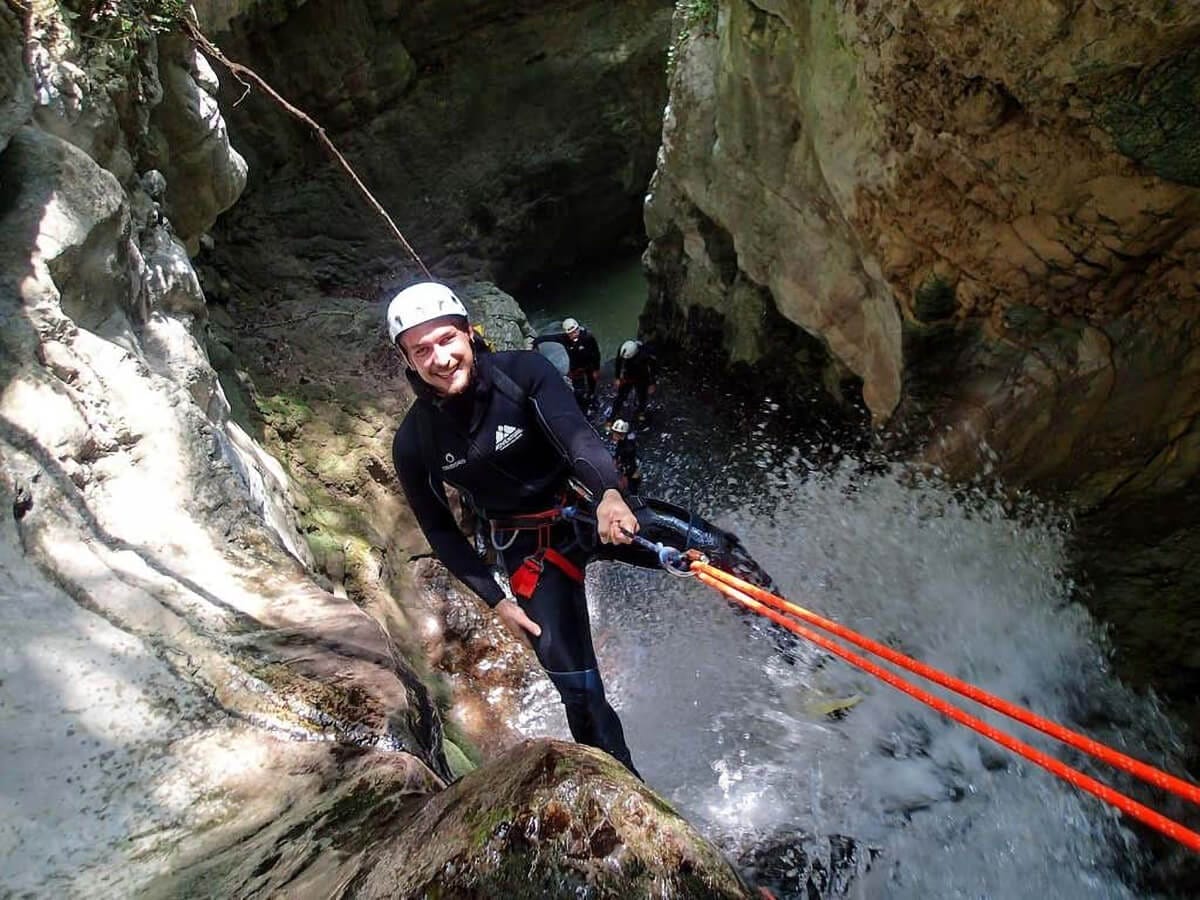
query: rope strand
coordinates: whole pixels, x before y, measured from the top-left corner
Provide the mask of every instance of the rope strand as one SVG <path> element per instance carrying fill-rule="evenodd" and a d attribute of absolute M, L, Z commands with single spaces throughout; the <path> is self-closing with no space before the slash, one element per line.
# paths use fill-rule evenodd
<path fill-rule="evenodd" d="M 827 650 L 949 718 L 974 730 L 1043 768 L 1077 788 L 1093 795 L 1116 807 L 1128 815 L 1196 852 L 1200 852 L 1200 834 L 1195 832 L 1070 766 L 992 726 L 986 722 L 919 688 L 895 674 L 844 648 L 835 642 L 800 624 L 795 620 L 765 605 L 739 589 L 702 570 L 698 572 L 699 580 L 718 590 L 728 598 Z"/>
<path fill-rule="evenodd" d="M 245 85 L 242 76 L 250 80 L 279 106 L 311 129 L 319 141 L 344 170 L 366 199 L 369 205 L 383 218 L 394 235 L 409 254 L 427 279 L 433 280 L 433 276 L 387 212 L 361 180 L 343 155 L 328 137 L 324 128 L 304 112 L 288 102 L 251 69 L 228 59 L 203 33 L 194 18 L 190 15 L 182 20 L 182 27 L 188 36 L 205 54 L 225 67 L 241 84 Z"/>
<path fill-rule="evenodd" d="M 768 606 L 812 624 L 924 678 L 1078 749 L 1157 787 L 1196 804 L 1200 804 L 1200 787 L 1190 783 L 1127 755 L 953 676 L 901 653 L 728 573 L 705 564 L 692 564 L 694 568 L 743 592 Z"/>

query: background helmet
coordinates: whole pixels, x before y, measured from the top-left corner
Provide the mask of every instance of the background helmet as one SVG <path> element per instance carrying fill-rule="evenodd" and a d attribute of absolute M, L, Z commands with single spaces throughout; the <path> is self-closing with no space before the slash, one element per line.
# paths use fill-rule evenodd
<path fill-rule="evenodd" d="M 632 340 L 628 340 L 620 346 L 619 354 L 622 359 L 631 359 L 637 354 L 640 347 L 639 342 Z"/>
<path fill-rule="evenodd" d="M 562 329 L 564 333 L 570 333 L 579 329 L 580 327 L 579 323 L 575 318 L 567 317 L 562 322 Z"/>
<path fill-rule="evenodd" d="M 447 286 L 434 282 L 420 282 L 404 289 L 395 295 L 389 303 L 386 316 L 390 338 L 393 344 L 401 333 L 415 326 L 443 316 L 459 316 L 466 320 L 468 316 L 466 308 L 456 295 Z"/>
<path fill-rule="evenodd" d="M 618 419 L 612 423 L 611 429 L 614 433 L 622 435 L 628 434 L 630 430 L 630 425 L 625 419 Z"/>

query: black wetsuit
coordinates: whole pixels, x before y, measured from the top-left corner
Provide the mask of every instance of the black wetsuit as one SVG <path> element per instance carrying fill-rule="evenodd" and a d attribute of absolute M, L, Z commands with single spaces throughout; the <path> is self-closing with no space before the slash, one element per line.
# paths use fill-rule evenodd
<path fill-rule="evenodd" d="M 642 482 L 642 477 L 637 458 L 636 438 L 631 434 L 627 434 L 618 439 L 614 448 L 614 459 L 619 475 L 623 480 L 623 488 L 632 494 L 639 494 Z"/>
<path fill-rule="evenodd" d="M 588 329 L 581 327 L 579 337 L 573 341 L 564 333 L 535 337 L 534 346 L 546 342 L 560 343 L 567 350 L 570 369 L 566 375 L 570 379 L 577 401 L 581 408 L 586 410 L 594 401 L 597 387 L 596 373 L 601 366 L 601 355 L 598 342 Z"/>
<path fill-rule="evenodd" d="M 454 486 L 487 524 L 559 506 L 568 495 L 570 478 L 576 479 L 597 502 L 606 490 L 618 487 L 618 474 L 604 442 L 586 420 L 560 375 L 546 358 L 535 352 L 510 351 L 497 353 L 477 353 L 474 383 L 464 394 L 439 403 L 416 381 L 419 398 L 394 437 L 393 458 L 404 492 L 434 552 L 447 568 L 492 607 L 504 598 L 504 592 L 458 526 L 447 503 L 443 482 Z M 537 656 L 562 698 L 572 734 L 577 741 L 604 749 L 632 770 L 632 761 L 617 714 L 607 702 L 592 643 L 584 586 L 559 567 L 546 562 L 531 597 L 518 601 L 543 632 L 532 640 Z M 548 544 L 581 570 L 592 558 L 603 556 L 649 566 L 654 562 L 624 548 L 598 545 L 593 528 L 588 534 L 570 522 L 557 521 L 544 533 L 531 530 L 497 532 L 500 560 L 509 575 Z M 507 388 L 497 386 L 497 369 L 508 377 Z M 510 396 L 514 385 L 521 395 Z"/>
<path fill-rule="evenodd" d="M 657 362 L 651 351 L 644 344 L 632 358 L 626 359 L 618 355 L 615 363 L 614 376 L 619 385 L 610 416 L 610 421 L 620 417 L 620 412 L 631 390 L 637 390 L 637 416 L 643 416 L 647 405 L 649 388 L 656 383 Z"/>

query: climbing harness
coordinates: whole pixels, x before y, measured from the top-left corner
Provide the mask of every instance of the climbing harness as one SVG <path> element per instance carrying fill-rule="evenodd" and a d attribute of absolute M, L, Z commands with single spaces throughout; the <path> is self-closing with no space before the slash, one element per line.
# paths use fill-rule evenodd
<path fill-rule="evenodd" d="M 498 551 L 502 552 L 510 548 L 523 531 L 536 531 L 538 536 L 538 547 L 548 546 L 553 526 L 564 518 L 561 507 L 555 507 L 542 511 L 512 516 L 501 519 L 488 519 L 492 546 Z M 501 541 L 499 533 L 512 531 L 507 540 Z"/>
<path fill-rule="evenodd" d="M 547 563 L 553 565 L 577 583 L 582 584 L 584 580 L 583 570 L 551 546 L 552 532 L 555 525 L 565 520 L 564 507 L 560 505 L 545 510 L 488 520 L 492 546 L 501 553 L 511 548 L 522 532 L 535 532 L 537 537 L 536 549 L 508 576 L 513 595 L 526 601 L 533 596 Z M 508 539 L 501 539 L 500 535 L 505 532 L 512 532 Z"/>
<path fill-rule="evenodd" d="M 1155 786 L 1194 803 L 1200 803 L 1200 787 L 1162 771 L 921 662 L 896 651 L 698 559 L 689 559 L 688 566 L 701 582 L 715 589 L 733 602 L 816 644 L 949 718 L 972 729 L 1047 770 L 1081 790 L 1091 793 L 1146 825 L 1200 853 L 1200 833 L 1191 830 L 1072 767 L 993 726 L 801 624 L 805 621 L 907 670 L 1093 756 Z"/>
<path fill-rule="evenodd" d="M 546 562 L 553 565 L 577 583 L 582 584 L 584 579 L 583 571 L 566 557 L 551 547 L 544 547 L 524 559 L 509 578 L 511 588 L 514 595 L 525 600 L 531 599 L 543 574 Z"/>

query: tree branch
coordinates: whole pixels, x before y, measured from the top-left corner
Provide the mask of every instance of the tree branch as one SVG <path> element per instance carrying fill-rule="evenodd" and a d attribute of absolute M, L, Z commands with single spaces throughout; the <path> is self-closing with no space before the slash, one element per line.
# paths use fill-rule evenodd
<path fill-rule="evenodd" d="M 182 21 L 183 29 L 190 39 L 210 58 L 218 62 L 232 74 L 238 82 L 250 90 L 242 75 L 261 90 L 278 106 L 311 129 L 319 141 L 341 166 L 366 198 L 370 206 L 377 211 L 426 277 L 432 280 L 433 276 L 387 212 L 367 188 L 342 154 L 327 136 L 325 130 L 308 115 L 284 99 L 251 69 L 228 59 L 203 33 L 194 18 L 190 15 Z"/>

